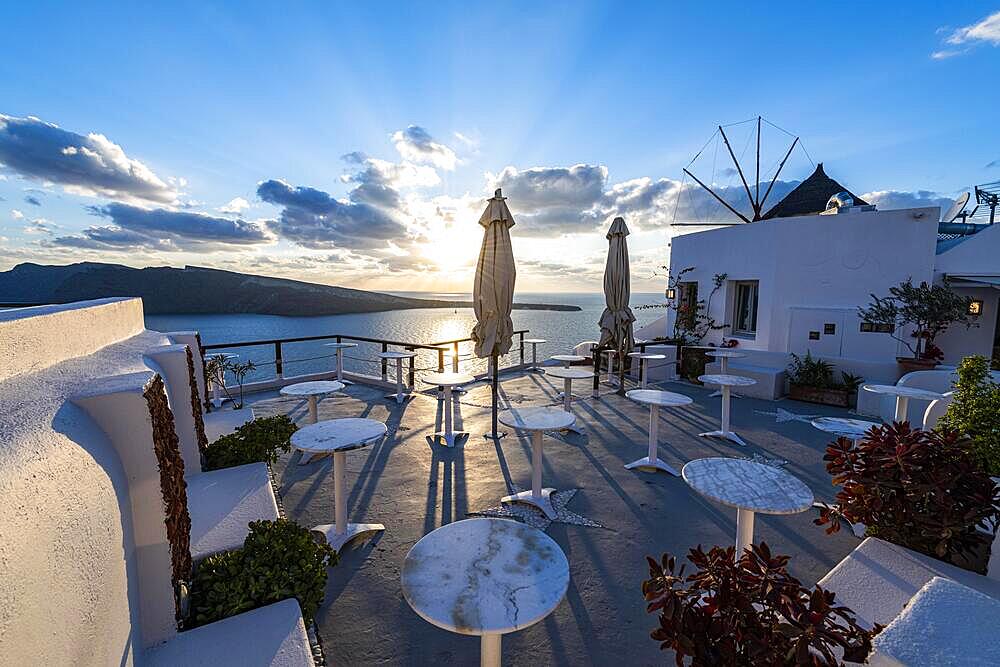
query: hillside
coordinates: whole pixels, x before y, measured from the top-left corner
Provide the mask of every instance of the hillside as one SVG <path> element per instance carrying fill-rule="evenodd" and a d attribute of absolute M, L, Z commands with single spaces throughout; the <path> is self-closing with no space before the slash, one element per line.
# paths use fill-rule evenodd
<path fill-rule="evenodd" d="M 382 293 L 198 267 L 171 268 L 165 267 L 133 268 L 115 264 L 85 263 L 58 266 L 23 263 L 6 272 L 0 272 L 0 303 L 57 303 L 118 296 L 137 296 L 143 299 L 145 312 L 152 314 L 206 313 L 223 314 L 244 313 L 295 316 L 311 316 L 424 308 L 471 308 L 471 302 L 420 299 L 395 296 Z M 514 309 L 576 311 L 578 306 L 546 304 L 515 304 Z"/>

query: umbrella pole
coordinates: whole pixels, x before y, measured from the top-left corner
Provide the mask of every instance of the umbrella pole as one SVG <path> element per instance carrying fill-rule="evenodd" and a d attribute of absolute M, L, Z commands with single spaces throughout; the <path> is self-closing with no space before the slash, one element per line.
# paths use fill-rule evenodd
<path fill-rule="evenodd" d="M 625 348 L 624 343 L 622 340 L 617 354 L 619 362 L 618 367 L 619 365 L 618 371 L 619 377 L 618 390 L 617 392 L 619 396 L 625 396 L 624 373 L 626 358 L 624 354 Z"/>
<path fill-rule="evenodd" d="M 498 388 L 499 384 L 498 377 L 498 355 L 494 354 L 490 359 L 492 367 L 492 373 L 491 382 L 492 386 L 491 415 L 491 433 L 486 435 L 486 437 L 497 439 L 504 437 L 507 433 L 498 431 Z"/>

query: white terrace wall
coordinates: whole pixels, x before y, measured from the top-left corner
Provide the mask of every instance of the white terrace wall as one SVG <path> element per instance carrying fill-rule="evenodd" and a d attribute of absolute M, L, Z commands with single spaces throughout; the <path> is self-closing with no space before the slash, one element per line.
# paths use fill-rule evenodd
<path fill-rule="evenodd" d="M 44 306 L 0 311 L 0 382 L 19 374 L 39 371 L 70 358 L 86 355 L 135 335 L 144 330 L 142 303 L 139 298 L 110 298 L 60 305 Z"/>
<path fill-rule="evenodd" d="M 759 280 L 759 299 L 756 336 L 740 338 L 740 348 L 776 352 L 804 352 L 810 341 L 790 337 L 793 313 L 805 309 L 821 309 L 840 314 L 845 324 L 838 328 L 851 351 L 843 356 L 867 362 L 893 362 L 898 346 L 887 334 L 865 333 L 858 336 L 860 323 L 855 314 L 857 307 L 868 304 L 872 292 L 879 293 L 910 277 L 917 281 L 933 279 L 936 230 L 939 213 L 937 207 L 891 211 L 855 212 L 825 216 L 817 215 L 771 220 L 679 236 L 672 239 L 671 270 L 674 275 L 684 267 L 696 267 L 685 279 L 699 281 L 699 298 L 708 297 L 714 274 L 727 273 L 727 281 L 713 300 L 711 314 L 718 322 L 731 323 L 736 280 Z M 722 332 L 713 332 L 705 342 L 721 343 Z"/>
<path fill-rule="evenodd" d="M 15 665 L 131 665 L 144 643 L 139 635 L 134 546 L 127 482 L 120 460 L 105 435 L 81 409 L 67 401 L 98 377 L 144 370 L 141 353 L 168 342 L 163 335 L 143 330 L 141 302 L 135 298 L 4 313 L 0 326 L 0 348 L 4 355 L 0 388 L 0 657 L 0 663 Z M 24 315 L 34 312 L 40 316 L 25 321 Z"/>

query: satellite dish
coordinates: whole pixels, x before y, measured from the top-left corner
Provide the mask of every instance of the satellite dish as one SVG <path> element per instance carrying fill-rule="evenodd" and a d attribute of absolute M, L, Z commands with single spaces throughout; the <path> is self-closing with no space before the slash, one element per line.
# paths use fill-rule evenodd
<path fill-rule="evenodd" d="M 941 221 L 947 223 L 953 222 L 955 220 L 960 216 L 970 198 L 970 194 L 966 191 L 956 200 L 943 216 Z"/>

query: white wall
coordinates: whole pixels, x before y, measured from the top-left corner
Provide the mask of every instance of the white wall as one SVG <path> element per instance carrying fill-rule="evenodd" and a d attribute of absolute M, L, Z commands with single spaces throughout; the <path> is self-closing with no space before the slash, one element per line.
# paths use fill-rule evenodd
<path fill-rule="evenodd" d="M 759 299 L 756 337 L 739 339 L 741 348 L 778 352 L 801 351 L 809 344 L 804 328 L 794 339 L 789 336 L 794 308 L 823 308 L 842 313 L 843 344 L 853 358 L 864 361 L 890 362 L 896 353 L 896 344 L 887 334 L 859 333 L 859 320 L 846 316 L 870 301 L 870 293 L 886 294 L 888 287 L 912 277 L 913 281 L 932 280 L 939 209 L 931 208 L 805 216 L 752 223 L 675 237 L 672 242 L 671 269 L 673 274 L 688 266 L 696 267 L 688 279 L 699 281 L 699 298 L 708 298 L 714 273 L 728 273 L 728 282 L 713 300 L 712 315 L 717 321 L 732 324 L 733 280 L 759 280 Z M 731 335 L 728 330 L 710 335 L 705 341 L 714 344 Z"/>
<path fill-rule="evenodd" d="M 135 335 L 144 330 L 142 302 L 137 298 L 111 298 L 61 305 L 43 306 L 0 311 L 0 381 L 22 373 L 37 372 L 67 359 L 92 353 L 104 347 Z"/>
<path fill-rule="evenodd" d="M 7 316 L 0 328 L 0 351 L 15 343 L 22 354 L 37 361 L 40 369 L 32 372 L 8 362 L 0 386 L 0 657 L 0 663 L 15 665 L 131 665 L 142 642 L 137 623 L 138 607 L 135 546 L 125 471 L 106 436 L 85 413 L 66 400 L 97 377 L 143 370 L 141 352 L 168 341 L 160 334 L 141 331 L 141 302 L 129 299 L 114 304 L 97 304 L 94 313 L 78 305 L 47 310 L 33 322 Z M 14 338 L 20 331 L 46 350 L 37 350 Z M 81 350 L 95 353 L 71 359 Z"/>

